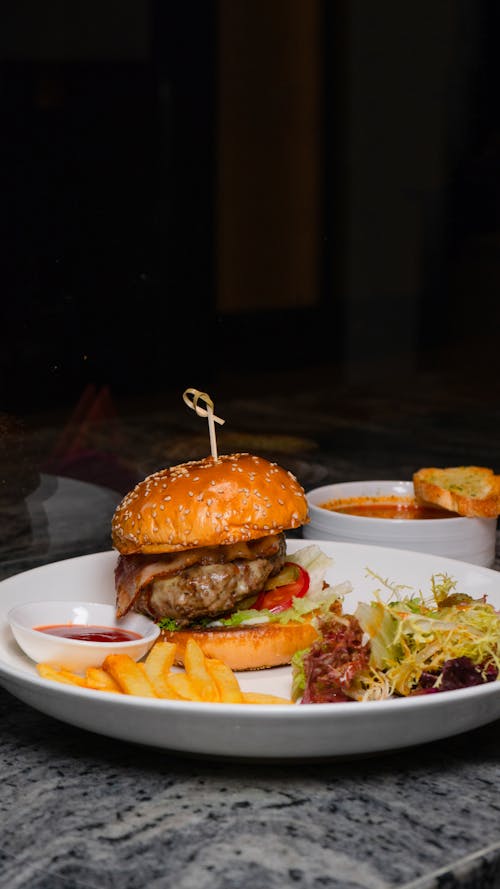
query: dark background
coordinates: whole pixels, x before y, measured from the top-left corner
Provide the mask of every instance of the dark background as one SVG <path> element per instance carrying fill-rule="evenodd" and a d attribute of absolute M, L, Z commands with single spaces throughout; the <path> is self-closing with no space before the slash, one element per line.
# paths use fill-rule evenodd
<path fill-rule="evenodd" d="M 377 0 L 267 0 L 184 0 L 106 0 L 68 3 L 21 0 L 2 9 L 0 27 L 0 236 L 1 298 L 0 410 L 18 413 L 72 406 L 87 385 L 107 386 L 116 397 L 151 395 L 258 372 L 322 368 L 345 379 L 383 382 L 432 373 L 475 377 L 483 387 L 496 377 L 499 321 L 500 249 L 499 4 L 493 0 Z"/>

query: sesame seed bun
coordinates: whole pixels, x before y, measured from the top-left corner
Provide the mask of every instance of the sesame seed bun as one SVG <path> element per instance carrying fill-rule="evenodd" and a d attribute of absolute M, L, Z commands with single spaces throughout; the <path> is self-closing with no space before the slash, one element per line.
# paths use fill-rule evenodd
<path fill-rule="evenodd" d="M 123 555 L 138 553 L 150 554 L 175 552 L 199 547 L 225 545 L 254 539 L 298 527 L 309 521 L 307 502 L 304 491 L 292 473 L 260 457 L 248 454 L 230 454 L 181 464 L 158 472 L 141 481 L 119 504 L 112 519 L 112 541 L 115 548 Z"/>
<path fill-rule="evenodd" d="M 183 663 L 186 645 L 189 638 L 194 639 L 200 646 L 206 656 L 219 659 L 233 670 L 242 671 L 263 669 L 290 664 L 292 657 L 296 652 L 310 647 L 319 634 L 310 621 L 290 622 L 286 624 L 273 623 L 235 627 L 171 631 L 162 630 L 161 638 L 176 644 L 176 662 L 179 666 Z"/>

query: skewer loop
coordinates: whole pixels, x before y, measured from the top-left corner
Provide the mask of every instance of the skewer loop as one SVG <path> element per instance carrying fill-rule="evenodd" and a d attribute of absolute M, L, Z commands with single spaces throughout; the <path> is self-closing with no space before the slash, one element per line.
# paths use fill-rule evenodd
<path fill-rule="evenodd" d="M 183 394 L 183 399 L 187 406 L 194 410 L 198 416 L 207 417 L 208 421 L 210 441 L 212 457 L 216 460 L 218 459 L 217 447 L 214 422 L 223 425 L 226 421 L 214 415 L 214 405 L 213 401 L 208 394 L 197 389 L 193 388 L 187 388 Z M 199 401 L 205 402 L 206 409 L 200 406 Z"/>

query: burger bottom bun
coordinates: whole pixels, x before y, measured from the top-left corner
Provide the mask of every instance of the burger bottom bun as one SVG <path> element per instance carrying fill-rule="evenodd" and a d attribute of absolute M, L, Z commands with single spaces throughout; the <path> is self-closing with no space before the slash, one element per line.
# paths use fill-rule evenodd
<path fill-rule="evenodd" d="M 196 641 L 206 656 L 221 660 L 234 671 L 257 670 L 290 664 L 292 657 L 296 652 L 310 647 L 319 634 L 310 621 L 303 622 L 290 622 L 286 624 L 272 623 L 230 628 L 225 627 L 205 629 L 188 629 L 176 631 L 162 630 L 160 638 L 166 641 L 173 642 L 177 644 L 175 664 L 183 665 L 185 649 L 189 638 Z"/>

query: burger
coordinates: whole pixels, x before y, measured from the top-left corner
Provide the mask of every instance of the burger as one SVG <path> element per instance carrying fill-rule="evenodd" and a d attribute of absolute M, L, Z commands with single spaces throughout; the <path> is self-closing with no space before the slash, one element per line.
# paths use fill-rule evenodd
<path fill-rule="evenodd" d="M 298 528 L 309 520 L 307 499 L 294 474 L 259 456 L 240 453 L 188 462 L 156 472 L 137 484 L 118 506 L 112 520 L 112 542 L 119 555 L 115 570 L 116 608 L 118 618 L 133 610 L 147 615 L 160 624 L 163 638 L 176 643 L 177 662 L 181 664 L 187 640 L 194 637 L 207 656 L 219 658 L 234 670 L 251 670 L 289 664 L 295 652 L 310 646 L 318 634 L 311 619 L 319 604 L 311 595 L 311 574 L 295 557 L 287 558 L 285 530 Z"/>

